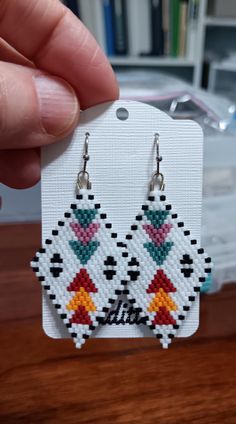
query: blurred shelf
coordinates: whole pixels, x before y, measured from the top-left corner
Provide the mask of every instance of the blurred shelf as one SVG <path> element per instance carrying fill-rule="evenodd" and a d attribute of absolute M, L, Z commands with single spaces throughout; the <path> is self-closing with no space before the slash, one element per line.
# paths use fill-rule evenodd
<path fill-rule="evenodd" d="M 121 56 L 110 56 L 109 59 L 112 65 L 121 66 L 125 65 L 126 66 L 153 66 L 174 67 L 194 67 L 196 63 L 193 59 L 184 58 L 160 57 L 141 57 Z"/>
<path fill-rule="evenodd" d="M 207 16 L 204 21 L 206 26 L 213 26 L 230 27 L 236 27 L 236 18 L 220 18 L 212 16 Z"/>
<path fill-rule="evenodd" d="M 217 70 L 227 71 L 236 72 L 236 62 L 231 62 L 233 63 L 227 62 L 213 62 L 212 65 L 213 68 Z"/>

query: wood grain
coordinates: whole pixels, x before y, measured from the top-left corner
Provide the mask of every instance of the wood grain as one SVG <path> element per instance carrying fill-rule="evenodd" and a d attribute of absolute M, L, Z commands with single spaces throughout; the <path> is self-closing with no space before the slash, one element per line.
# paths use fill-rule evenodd
<path fill-rule="evenodd" d="M 76 351 L 71 340 L 50 340 L 43 332 L 41 326 L 41 309 L 40 288 L 27 264 L 39 245 L 39 224 L 0 226 L 0 322 L 1 350 L 0 373 L 0 423 L 43 423 L 108 424 L 112 423 L 133 424 L 183 424 L 195 423 L 199 424 L 236 423 L 236 285 L 230 283 L 218 294 L 204 296 L 202 300 L 200 329 L 193 338 L 175 341 L 168 351 L 161 350 L 156 340 L 149 339 L 89 340 L 82 350 Z"/>

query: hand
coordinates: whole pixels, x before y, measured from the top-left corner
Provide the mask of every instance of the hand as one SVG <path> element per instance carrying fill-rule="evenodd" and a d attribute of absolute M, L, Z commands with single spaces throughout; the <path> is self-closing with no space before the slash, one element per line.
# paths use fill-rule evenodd
<path fill-rule="evenodd" d="M 106 57 L 92 36 L 80 21 L 64 6 L 57 0 L 1 0 L 0 5 L 0 136 L 0 182 L 15 188 L 25 188 L 33 185 L 40 179 L 40 160 L 39 147 L 56 142 L 71 132 L 78 123 L 80 109 L 84 109 L 99 103 L 116 99 L 118 95 L 118 88 L 114 74 Z"/>

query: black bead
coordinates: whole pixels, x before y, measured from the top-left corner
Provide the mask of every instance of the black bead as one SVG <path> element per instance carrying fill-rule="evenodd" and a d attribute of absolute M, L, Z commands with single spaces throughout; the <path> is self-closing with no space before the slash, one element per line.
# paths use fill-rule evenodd
<path fill-rule="evenodd" d="M 125 246 L 123 242 L 117 242 L 117 247 L 126 247 L 126 244 Z"/>
<path fill-rule="evenodd" d="M 171 340 L 172 339 L 174 338 L 174 334 L 169 333 L 168 336 Z"/>
<path fill-rule="evenodd" d="M 133 257 L 132 256 L 131 261 L 128 262 L 128 265 L 131 266 L 139 266 L 139 263 L 135 257 Z"/>
<path fill-rule="evenodd" d="M 155 201 L 155 197 L 153 196 L 149 196 L 148 199 L 150 201 Z"/>
<path fill-rule="evenodd" d="M 106 260 L 104 261 L 104 265 L 109 266 L 107 265 L 116 266 L 117 264 L 117 263 L 114 258 L 113 256 L 107 256 Z"/>
<path fill-rule="evenodd" d="M 50 260 L 51 263 L 63 263 L 63 261 L 59 253 L 54 253 L 51 259 Z"/>
<path fill-rule="evenodd" d="M 181 270 L 181 274 L 182 272 L 185 278 L 190 278 L 191 274 L 193 273 L 193 269 L 191 268 L 182 268 Z"/>
<path fill-rule="evenodd" d="M 188 297 L 189 301 L 193 302 L 195 299 L 195 297 L 194 296 L 190 296 Z"/>
<path fill-rule="evenodd" d="M 114 301 L 116 300 L 112 299 L 109 298 L 108 300 L 109 304 L 114 304 L 116 302 Z"/>
<path fill-rule="evenodd" d="M 39 279 L 38 280 L 42 282 L 45 281 L 45 277 L 41 276 L 37 278 Z"/>
<path fill-rule="evenodd" d="M 199 280 L 199 282 L 204 283 L 206 280 L 206 278 L 204 277 L 200 277 Z"/>
<path fill-rule="evenodd" d="M 77 209 L 77 205 L 75 204 L 71 204 L 70 208 L 74 210 Z"/>
<path fill-rule="evenodd" d="M 204 271 L 209 274 L 211 273 L 211 268 L 206 268 Z"/>
<path fill-rule="evenodd" d="M 72 324 L 71 323 L 67 323 L 66 326 L 67 328 L 71 328 L 72 326 Z"/>
<path fill-rule="evenodd" d="M 85 334 L 82 335 L 83 339 L 89 339 L 89 335 Z"/>
<path fill-rule="evenodd" d="M 64 226 L 65 225 L 63 221 L 58 221 L 58 225 L 60 226 Z"/>
<path fill-rule="evenodd" d="M 45 285 L 42 287 L 46 290 L 50 290 L 50 286 L 49 285 Z"/>
<path fill-rule="evenodd" d="M 56 296 L 52 294 L 50 294 L 49 297 L 51 300 L 55 300 Z"/>
<path fill-rule="evenodd" d="M 187 264 L 191 265 L 193 262 L 193 261 L 190 256 L 191 255 L 186 254 L 185 253 L 180 261 L 181 264 Z"/>
<path fill-rule="evenodd" d="M 96 321 L 101 324 L 102 322 L 103 324 L 103 317 L 96 317 Z"/>
<path fill-rule="evenodd" d="M 205 263 L 210 263 L 211 262 L 211 258 L 210 257 L 206 257 L 208 258 L 205 258 Z"/>
<path fill-rule="evenodd" d="M 40 248 L 39 251 L 39 253 L 45 253 L 46 251 L 46 249 L 44 248 Z"/>
<path fill-rule="evenodd" d="M 58 278 L 63 271 L 63 268 L 59 267 L 50 267 L 50 271 L 52 275 L 54 278 Z"/>
<path fill-rule="evenodd" d="M 194 287 L 194 292 L 200 292 L 200 287 Z"/>
<path fill-rule="evenodd" d="M 179 325 L 175 324 L 174 323 L 173 328 L 177 330 L 178 328 L 179 330 Z"/>
<path fill-rule="evenodd" d="M 197 240 L 193 239 L 192 241 L 191 239 L 191 244 L 193 245 L 197 244 Z"/>
<path fill-rule="evenodd" d="M 61 319 L 66 319 L 67 317 L 67 315 L 66 314 L 62 314 L 60 315 Z"/>
<path fill-rule="evenodd" d="M 132 235 L 131 234 L 127 234 L 126 237 L 127 240 L 131 240 L 132 239 Z"/>
<path fill-rule="evenodd" d="M 39 270 L 39 268 L 38 267 L 34 267 L 32 268 L 34 272 L 38 272 Z"/>
<path fill-rule="evenodd" d="M 166 196 L 165 195 L 161 195 L 160 198 L 161 201 L 165 201 L 166 200 Z"/>
<path fill-rule="evenodd" d="M 184 306 L 183 309 L 185 311 L 189 311 L 190 307 L 188 306 Z"/>
<path fill-rule="evenodd" d="M 56 309 L 60 309 L 61 307 L 61 305 L 57 304 L 54 305 Z"/>
<path fill-rule="evenodd" d="M 172 218 L 175 219 L 179 216 L 177 215 L 179 214 L 175 213 L 173 215 L 172 213 Z"/>
<path fill-rule="evenodd" d="M 103 272 L 106 277 L 107 280 L 112 280 L 115 275 L 116 275 L 116 271 L 112 270 L 104 270 Z"/>
<path fill-rule="evenodd" d="M 124 289 L 126 290 L 123 290 L 123 294 L 128 295 L 129 294 L 129 290 L 128 289 Z"/>
<path fill-rule="evenodd" d="M 121 280 L 121 285 L 126 286 L 127 285 L 127 281 L 125 280 Z"/>
<path fill-rule="evenodd" d="M 152 330 L 156 329 L 155 328 L 155 324 L 154 326 L 153 324 L 148 327 Z"/>
<path fill-rule="evenodd" d="M 81 194 L 77 195 L 76 196 L 77 201 L 78 200 L 82 200 L 83 199 L 83 195 Z"/>
<path fill-rule="evenodd" d="M 71 333 L 71 337 L 74 338 L 78 337 L 77 336 L 77 333 L 73 333 L 75 332 Z"/>
<path fill-rule="evenodd" d="M 131 230 L 136 231 L 138 228 L 138 226 L 136 225 L 132 225 L 131 228 Z"/>
<path fill-rule="evenodd" d="M 149 209 L 148 205 L 142 205 L 142 210 L 147 211 Z"/>
<path fill-rule="evenodd" d="M 142 312 L 142 308 L 139 307 L 135 308 L 135 309 L 137 313 L 141 313 Z"/>
<path fill-rule="evenodd" d="M 139 277 L 140 273 L 139 271 L 128 271 L 128 273 L 127 273 L 130 277 L 130 281 L 137 281 L 138 277 Z"/>
<path fill-rule="evenodd" d="M 177 223 L 178 227 L 184 227 L 184 223 L 183 222 L 179 222 Z"/>
<path fill-rule="evenodd" d="M 198 251 L 199 254 L 203 254 L 204 253 L 204 249 L 203 248 L 199 248 Z"/>
<path fill-rule="evenodd" d="M 88 199 L 90 200 L 94 200 L 94 195 L 88 195 Z"/>
<path fill-rule="evenodd" d="M 70 218 L 71 217 L 71 213 L 67 212 L 63 215 L 67 218 Z"/>
<path fill-rule="evenodd" d="M 131 304 L 135 304 L 135 299 L 129 299 L 129 303 Z"/>
<path fill-rule="evenodd" d="M 45 242 L 47 244 L 52 244 L 52 241 L 50 239 L 46 239 Z"/>
<path fill-rule="evenodd" d="M 32 260 L 32 262 L 38 262 L 39 260 L 39 259 L 36 255 Z"/>
<path fill-rule="evenodd" d="M 111 238 L 117 238 L 117 233 L 112 233 L 111 236 Z"/>
<path fill-rule="evenodd" d="M 96 327 L 92 325 L 89 325 L 89 329 L 92 331 L 95 330 Z"/>
<path fill-rule="evenodd" d="M 179 320 L 184 320 L 186 318 L 182 315 L 180 315 L 178 316 Z"/>
<path fill-rule="evenodd" d="M 58 236 L 58 230 L 52 230 L 52 235 L 56 236 L 57 234 Z"/>
<path fill-rule="evenodd" d="M 161 339 L 163 337 L 162 334 L 156 334 L 156 338 Z"/>
<path fill-rule="evenodd" d="M 106 219 L 107 218 L 107 214 L 103 213 L 101 214 L 100 215 L 101 220 L 102 219 Z M 95 206 L 96 206 L 96 205 L 95 204 Z M 110 226 L 110 228 L 111 228 L 111 227 Z"/>
<path fill-rule="evenodd" d="M 172 206 L 170 205 L 166 205 L 165 208 L 167 210 L 171 210 L 172 208 Z"/>
<path fill-rule="evenodd" d="M 94 207 L 96 209 L 100 209 L 101 207 L 101 205 L 99 204 L 95 204 Z"/>
<path fill-rule="evenodd" d="M 107 307 L 103 307 L 102 310 L 103 312 L 107 313 L 109 310 L 109 308 Z"/>
<path fill-rule="evenodd" d="M 126 257 L 127 259 L 128 255 L 129 257 L 128 252 L 123 252 L 122 255 L 122 257 Z"/>
<path fill-rule="evenodd" d="M 184 233 L 185 236 L 189 236 L 190 235 L 190 231 L 189 230 L 185 230 Z"/>
<path fill-rule="evenodd" d="M 106 228 L 111 229 L 112 228 L 112 224 L 110 223 L 106 223 L 105 226 Z"/>
<path fill-rule="evenodd" d="M 142 219 L 142 215 L 137 215 L 136 218 L 137 221 L 141 221 Z"/>
<path fill-rule="evenodd" d="M 116 289 L 115 292 L 116 295 L 119 295 L 123 292 L 120 290 Z"/>

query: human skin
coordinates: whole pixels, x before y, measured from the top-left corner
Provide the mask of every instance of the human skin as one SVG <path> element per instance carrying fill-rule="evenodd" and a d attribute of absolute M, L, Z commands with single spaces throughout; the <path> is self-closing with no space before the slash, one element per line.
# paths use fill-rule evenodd
<path fill-rule="evenodd" d="M 111 67 L 105 55 L 93 37 L 81 22 L 58 0 L 0 0 L 0 139 L 0 182 L 14 188 L 27 188 L 37 183 L 40 178 L 40 147 L 49 144 L 54 143 L 71 133 L 78 123 L 80 111 L 94 105 L 111 100 L 117 99 L 119 94 L 117 82 Z"/>

